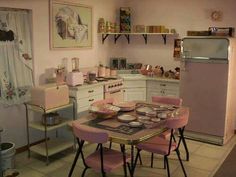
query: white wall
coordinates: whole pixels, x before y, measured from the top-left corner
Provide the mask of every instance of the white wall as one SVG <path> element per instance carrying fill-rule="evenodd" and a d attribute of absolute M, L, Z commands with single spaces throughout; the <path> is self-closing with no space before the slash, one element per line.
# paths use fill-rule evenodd
<path fill-rule="evenodd" d="M 51 51 L 49 48 L 49 13 L 48 0 L 0 0 L 0 7 L 11 7 L 29 9 L 33 10 L 33 36 L 34 64 L 35 84 L 42 83 L 44 78 L 43 74 L 47 68 L 55 67 L 60 63 L 62 58 L 66 57 L 70 59 L 75 56 L 81 58 L 80 63 L 81 67 L 91 67 L 97 65 L 100 60 L 108 64 L 110 56 L 123 56 L 128 58 L 130 62 L 141 62 L 154 65 L 161 65 L 168 69 L 172 69 L 180 63 L 173 61 L 172 53 L 173 51 L 173 38 L 168 38 L 167 45 L 164 45 L 161 37 L 154 36 L 150 38 L 146 46 L 142 37 L 138 36 L 131 39 L 131 44 L 128 45 L 125 39 L 121 38 L 116 45 L 112 43 L 112 38 L 106 41 L 104 45 L 101 44 L 101 36 L 97 35 L 97 23 L 99 17 L 103 17 L 108 20 L 113 20 L 117 19 L 118 9 L 122 6 L 130 6 L 132 9 L 132 24 L 157 25 L 163 24 L 170 28 L 175 28 L 181 37 L 185 36 L 187 30 L 206 30 L 210 26 L 229 26 L 236 27 L 236 20 L 235 22 L 236 13 L 235 9 L 236 5 L 236 0 L 190 0 L 144 0 L 74 0 L 74 2 L 93 6 L 93 49 Z M 25 145 L 26 141 L 25 114 L 23 105 L 5 108 L 0 106 L 0 124 L 5 130 L 3 134 L 3 141 L 12 141 L 16 143 L 18 147 Z M 209 17 L 211 10 L 223 10 L 223 21 L 219 22 L 212 22 Z M 37 133 L 34 139 L 38 139 Z"/>
<path fill-rule="evenodd" d="M 2 0 L 0 2 L 0 7 L 7 7 L 27 9 L 31 9 L 33 13 L 33 34 L 34 72 L 35 84 L 44 83 L 44 74 L 46 69 L 56 67 L 61 63 L 61 59 L 65 57 L 69 58 L 76 57 L 80 57 L 80 67 L 92 67 L 98 65 L 99 60 L 104 63 L 108 61 L 111 54 L 113 50 L 109 45 L 111 41 L 108 40 L 103 46 L 101 43 L 101 37 L 97 33 L 97 23 L 99 18 L 103 17 L 107 20 L 115 21 L 116 17 L 116 13 L 122 4 L 123 0 L 82 0 L 78 1 L 74 0 L 70 0 L 70 2 L 76 2 L 82 4 L 89 5 L 93 7 L 93 45 L 92 49 L 71 50 L 67 50 L 53 51 L 49 49 L 49 4 L 48 0 Z M 26 144 L 26 134 L 25 111 L 23 106 L 15 106 L 7 108 L 0 106 L 0 126 L 2 126 L 4 130 L 2 134 L 2 141 L 12 141 L 16 143 L 18 147 L 22 146 Z M 34 139 L 38 139 L 37 134 L 34 134 Z"/>

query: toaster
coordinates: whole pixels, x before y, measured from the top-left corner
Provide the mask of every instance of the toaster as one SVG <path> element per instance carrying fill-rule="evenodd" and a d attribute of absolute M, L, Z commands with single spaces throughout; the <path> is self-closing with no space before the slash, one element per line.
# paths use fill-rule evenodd
<path fill-rule="evenodd" d="M 84 83 L 84 79 L 83 74 L 82 72 L 70 72 L 69 74 L 68 72 L 66 79 L 67 85 L 72 86 L 82 85 Z"/>

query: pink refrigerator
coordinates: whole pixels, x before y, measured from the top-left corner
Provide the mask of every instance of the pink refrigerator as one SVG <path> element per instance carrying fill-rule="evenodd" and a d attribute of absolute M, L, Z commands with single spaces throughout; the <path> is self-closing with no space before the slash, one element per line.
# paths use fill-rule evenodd
<path fill-rule="evenodd" d="M 235 40 L 223 37 L 187 37 L 182 40 L 181 76 L 180 81 L 180 96 L 183 100 L 183 105 L 190 107 L 190 115 L 188 124 L 186 127 L 185 135 L 190 138 L 215 144 L 223 145 L 231 138 L 234 133 L 236 114 L 236 71 Z"/>

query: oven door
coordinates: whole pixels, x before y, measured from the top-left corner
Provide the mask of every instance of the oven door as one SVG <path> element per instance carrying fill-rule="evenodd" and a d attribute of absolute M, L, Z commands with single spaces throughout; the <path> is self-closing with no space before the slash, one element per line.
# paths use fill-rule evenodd
<path fill-rule="evenodd" d="M 113 98 L 114 100 L 114 102 L 123 102 L 124 100 L 124 95 L 123 90 L 116 90 L 118 91 L 105 92 L 105 99 L 109 98 Z"/>

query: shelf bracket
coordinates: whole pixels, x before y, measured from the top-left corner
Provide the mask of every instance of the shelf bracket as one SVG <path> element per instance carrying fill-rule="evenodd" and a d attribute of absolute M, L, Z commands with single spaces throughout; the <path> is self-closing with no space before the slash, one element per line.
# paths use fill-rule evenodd
<path fill-rule="evenodd" d="M 110 34 L 102 34 L 102 44 L 104 44 L 104 42 L 109 35 Z"/>
<path fill-rule="evenodd" d="M 167 35 L 166 34 L 162 34 L 162 37 L 164 41 L 164 44 L 166 44 L 166 39 Z"/>
<path fill-rule="evenodd" d="M 130 35 L 129 34 L 125 34 L 125 36 L 128 42 L 129 45 L 130 43 Z"/>
<path fill-rule="evenodd" d="M 147 34 L 142 34 L 143 37 L 145 41 L 145 44 L 147 44 Z"/>
<path fill-rule="evenodd" d="M 120 38 L 121 34 L 115 34 L 114 37 L 114 42 L 116 45 L 117 40 Z"/>

